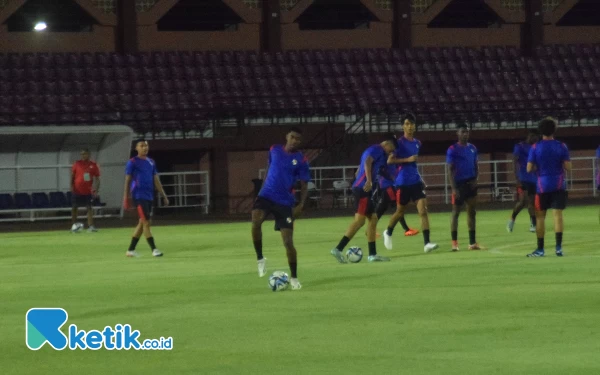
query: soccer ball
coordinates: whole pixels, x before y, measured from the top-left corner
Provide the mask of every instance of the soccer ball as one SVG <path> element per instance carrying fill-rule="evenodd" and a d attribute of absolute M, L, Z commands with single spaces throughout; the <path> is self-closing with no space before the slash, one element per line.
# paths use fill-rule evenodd
<path fill-rule="evenodd" d="M 73 232 L 77 232 L 81 230 L 84 226 L 84 224 L 82 223 L 74 223 L 72 226 L 71 231 Z"/>
<path fill-rule="evenodd" d="M 349 262 L 356 263 L 360 262 L 362 260 L 363 254 L 362 249 L 358 247 L 354 246 L 348 249 L 346 253 L 347 258 Z"/>
<path fill-rule="evenodd" d="M 275 271 L 269 278 L 269 286 L 271 290 L 275 292 L 278 291 L 282 291 L 286 289 L 289 285 L 289 278 L 288 274 L 282 271 Z"/>

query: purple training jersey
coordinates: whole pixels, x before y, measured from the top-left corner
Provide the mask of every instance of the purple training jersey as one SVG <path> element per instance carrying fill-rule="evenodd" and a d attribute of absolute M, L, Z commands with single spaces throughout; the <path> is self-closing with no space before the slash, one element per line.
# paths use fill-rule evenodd
<path fill-rule="evenodd" d="M 471 142 L 464 146 L 457 142 L 447 149 L 446 163 L 452 165 L 452 171 L 455 183 L 461 183 L 476 178 L 477 174 L 478 153 L 476 148 Z"/>
<path fill-rule="evenodd" d="M 567 146 L 561 142 L 553 139 L 551 140 L 542 140 L 533 145 L 529 153 L 528 162 L 534 164 L 537 168 L 536 172 L 537 178 L 537 193 L 547 193 L 562 190 L 566 190 L 566 183 L 564 165 L 564 161 L 570 160 L 569 152 Z"/>
<path fill-rule="evenodd" d="M 135 156 L 129 160 L 126 166 L 126 175 L 130 175 L 132 179 L 130 189 L 132 198 L 136 200 L 143 200 L 154 201 L 154 177 L 157 173 L 155 161 L 148 157 L 142 158 Z"/>
<path fill-rule="evenodd" d="M 382 190 L 386 189 L 394 186 L 397 173 L 397 164 L 388 164 L 381 168 L 379 174 L 379 185 Z"/>
<path fill-rule="evenodd" d="M 362 188 L 367 180 L 366 177 L 365 162 L 369 156 L 374 160 L 371 167 L 371 176 L 373 183 L 376 182 L 376 177 L 381 168 L 387 166 L 387 157 L 386 153 L 384 149 L 380 144 L 376 144 L 369 147 L 363 152 L 357 176 L 353 184 L 353 188 Z"/>
<path fill-rule="evenodd" d="M 527 173 L 527 164 L 530 150 L 532 145 L 524 141 L 519 143 L 514 146 L 513 154 L 517 159 L 519 169 L 518 174 L 519 180 L 522 182 L 536 183 L 537 179 L 535 173 Z"/>
<path fill-rule="evenodd" d="M 301 152 L 288 153 L 285 149 L 283 145 L 273 145 L 269 152 L 269 166 L 266 179 L 258 195 L 280 205 L 292 207 L 295 202 L 293 191 L 294 185 L 298 180 L 308 182 L 310 179 L 309 165 L 307 160 Z"/>
<path fill-rule="evenodd" d="M 421 182 L 421 177 L 418 170 L 416 162 L 397 164 L 397 175 L 395 183 L 396 186 L 407 186 L 417 184 Z M 397 146 L 395 152 L 396 157 L 403 159 L 419 154 L 421 146 L 421 142 L 414 138 L 411 141 L 404 136 L 397 140 Z"/>

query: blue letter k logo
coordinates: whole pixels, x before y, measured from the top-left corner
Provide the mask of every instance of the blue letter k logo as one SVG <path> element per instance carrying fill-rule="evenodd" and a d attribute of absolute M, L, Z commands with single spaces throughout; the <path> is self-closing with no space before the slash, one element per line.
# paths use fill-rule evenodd
<path fill-rule="evenodd" d="M 68 342 L 67 337 L 59 330 L 66 322 L 68 318 L 67 312 L 61 308 L 31 308 L 26 314 L 26 344 L 29 349 L 34 350 L 38 350 L 47 342 L 56 350 L 61 350 L 67 347 Z"/>

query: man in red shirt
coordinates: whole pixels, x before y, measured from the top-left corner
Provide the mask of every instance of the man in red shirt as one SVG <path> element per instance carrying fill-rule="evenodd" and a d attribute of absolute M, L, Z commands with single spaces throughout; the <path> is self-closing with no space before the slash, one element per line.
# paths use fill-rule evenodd
<path fill-rule="evenodd" d="M 76 161 L 72 167 L 71 181 L 72 201 L 72 224 L 75 224 L 77 220 L 78 207 L 87 207 L 88 228 L 88 232 L 96 232 L 97 230 L 94 225 L 92 207 L 92 201 L 94 197 L 98 196 L 100 184 L 100 172 L 97 164 L 90 160 L 90 153 L 88 149 L 81 150 L 81 160 Z M 78 231 L 78 228 L 72 231 Z"/>

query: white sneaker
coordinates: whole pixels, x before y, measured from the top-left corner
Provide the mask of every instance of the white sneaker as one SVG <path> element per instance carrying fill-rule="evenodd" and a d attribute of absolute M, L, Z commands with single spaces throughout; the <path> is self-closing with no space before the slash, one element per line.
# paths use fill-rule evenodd
<path fill-rule="evenodd" d="M 342 252 L 336 248 L 335 248 L 330 251 L 330 252 L 338 261 L 338 262 L 343 264 L 347 263 L 347 261 Z"/>
<path fill-rule="evenodd" d="M 129 257 L 138 257 L 140 256 L 138 252 L 134 250 L 129 250 L 126 252 L 126 256 Z"/>
<path fill-rule="evenodd" d="M 392 250 L 392 236 L 389 235 L 387 229 L 384 232 L 384 245 L 387 250 Z"/>
<path fill-rule="evenodd" d="M 92 225 L 88 227 L 87 232 L 91 233 L 92 232 L 98 232 L 98 229 L 94 226 Z"/>
<path fill-rule="evenodd" d="M 438 245 L 434 243 L 429 243 L 424 246 L 424 252 L 427 253 L 428 253 L 438 248 Z"/>
<path fill-rule="evenodd" d="M 507 223 L 506 228 L 507 232 L 512 233 L 513 231 L 514 226 L 515 222 L 512 220 L 508 220 Z"/>
<path fill-rule="evenodd" d="M 160 250 L 156 249 L 155 248 L 152 252 L 152 255 L 155 257 L 159 257 L 163 256 L 163 254 Z"/>
<path fill-rule="evenodd" d="M 267 271 L 266 264 L 266 258 L 264 258 L 262 259 L 257 261 L 258 267 L 258 271 L 259 277 L 263 277 L 265 276 Z"/>
<path fill-rule="evenodd" d="M 302 286 L 297 278 L 291 278 L 290 281 L 290 285 L 291 283 L 292 290 L 298 290 L 302 288 Z"/>

